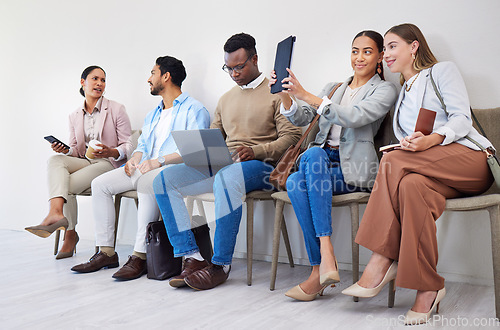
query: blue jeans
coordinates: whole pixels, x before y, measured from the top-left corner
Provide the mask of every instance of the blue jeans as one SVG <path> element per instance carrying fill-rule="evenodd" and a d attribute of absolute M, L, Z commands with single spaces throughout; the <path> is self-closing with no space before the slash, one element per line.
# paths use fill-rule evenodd
<path fill-rule="evenodd" d="M 247 192 L 255 190 L 272 190 L 273 186 L 269 182 L 269 175 L 274 167 L 257 159 L 226 166 L 211 177 L 207 174 L 192 167 L 182 164 L 169 167 L 162 171 L 155 179 L 153 185 L 156 197 L 170 241 L 174 249 L 174 255 L 178 257 L 194 253 L 199 251 L 194 238 L 188 213 L 183 197 L 202 193 L 213 192 L 215 196 L 215 207 L 216 227 L 214 239 L 214 254 L 211 262 L 218 265 L 230 265 L 231 263 L 242 214 L 242 202 Z"/>
<path fill-rule="evenodd" d="M 294 210 L 303 232 L 306 248 L 311 265 L 319 265 L 321 261 L 319 237 L 326 236 L 331 236 L 332 232 L 331 216 L 332 200 L 332 194 L 338 195 L 363 190 L 360 188 L 346 184 L 341 170 L 339 152 L 337 149 L 312 147 L 303 154 L 300 161 L 299 170 L 291 175 L 287 181 L 287 190 Z"/>

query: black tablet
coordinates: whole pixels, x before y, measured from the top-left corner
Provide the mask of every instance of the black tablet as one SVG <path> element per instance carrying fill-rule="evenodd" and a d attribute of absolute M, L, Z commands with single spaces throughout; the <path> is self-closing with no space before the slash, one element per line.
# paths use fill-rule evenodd
<path fill-rule="evenodd" d="M 271 93 L 273 94 L 281 92 L 283 89 L 281 81 L 289 75 L 286 69 L 290 67 L 292 55 L 293 47 L 296 37 L 294 36 L 290 36 L 277 44 L 277 48 L 275 61 L 274 68 L 276 75 L 277 82 L 271 86 Z"/>

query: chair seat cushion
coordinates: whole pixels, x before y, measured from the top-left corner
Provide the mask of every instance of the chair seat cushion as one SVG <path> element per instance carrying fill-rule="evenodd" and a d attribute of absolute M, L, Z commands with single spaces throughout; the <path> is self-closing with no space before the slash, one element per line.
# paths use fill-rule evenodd
<path fill-rule="evenodd" d="M 340 195 L 336 195 L 332 196 L 332 206 L 339 206 L 346 205 L 353 202 L 364 203 L 368 201 L 370 193 L 364 192 L 354 192 L 356 193 L 351 193 Z M 291 202 L 287 192 L 276 192 L 271 195 L 273 199 L 278 200 L 291 204 Z"/>
<path fill-rule="evenodd" d="M 117 194 L 118 195 L 122 197 L 137 199 L 138 198 L 137 191 L 135 190 L 129 190 L 131 191 L 127 191 Z"/>
<path fill-rule="evenodd" d="M 272 198 L 271 196 L 273 192 L 272 191 L 256 190 L 248 193 L 246 196 L 247 199 L 250 198 L 257 200 L 271 200 Z M 199 200 L 207 202 L 213 202 L 215 201 L 215 197 L 213 193 L 202 193 L 204 194 L 193 195 L 187 197 L 195 200 Z"/>
<path fill-rule="evenodd" d="M 462 211 L 475 210 L 482 209 L 500 204 L 500 194 L 489 194 L 487 195 L 482 195 L 470 197 L 466 197 L 450 199 L 446 199 L 446 210 L 451 211 Z"/>

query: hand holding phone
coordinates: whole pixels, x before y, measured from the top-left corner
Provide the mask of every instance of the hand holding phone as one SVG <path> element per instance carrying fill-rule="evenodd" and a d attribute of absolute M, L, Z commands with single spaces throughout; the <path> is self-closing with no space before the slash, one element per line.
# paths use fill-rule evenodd
<path fill-rule="evenodd" d="M 56 152 L 63 153 L 67 153 L 68 150 L 69 152 L 70 147 L 58 139 L 51 135 L 50 136 L 46 136 L 43 138 L 52 144 L 52 149 Z"/>

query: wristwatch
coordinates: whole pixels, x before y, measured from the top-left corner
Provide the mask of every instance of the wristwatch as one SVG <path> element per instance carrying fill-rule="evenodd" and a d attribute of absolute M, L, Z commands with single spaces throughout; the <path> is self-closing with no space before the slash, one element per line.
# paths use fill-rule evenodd
<path fill-rule="evenodd" d="M 161 156 L 160 155 L 157 159 L 160 164 L 160 166 L 166 165 L 165 164 L 166 160 L 165 157 Z"/>

